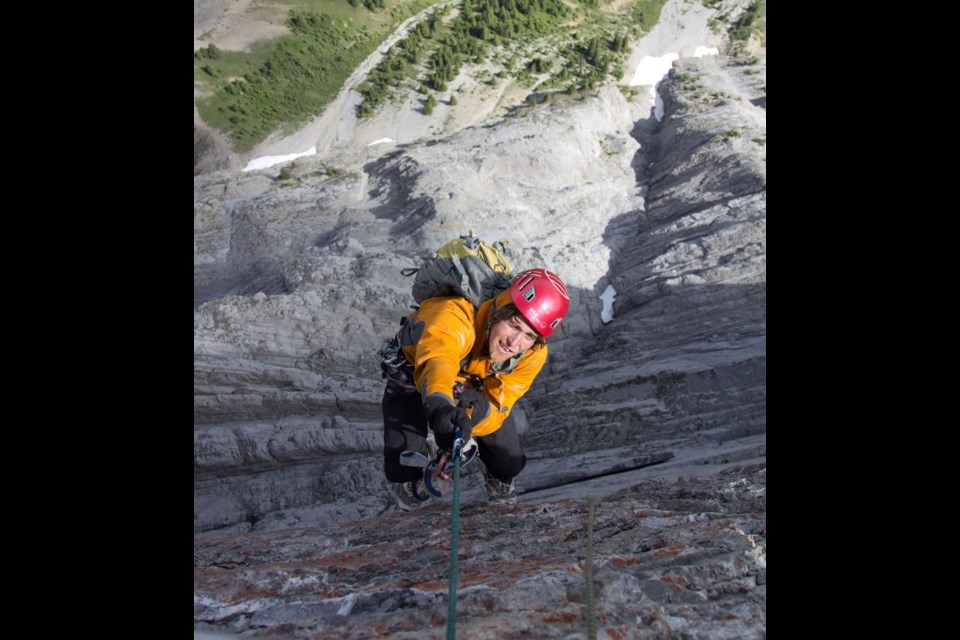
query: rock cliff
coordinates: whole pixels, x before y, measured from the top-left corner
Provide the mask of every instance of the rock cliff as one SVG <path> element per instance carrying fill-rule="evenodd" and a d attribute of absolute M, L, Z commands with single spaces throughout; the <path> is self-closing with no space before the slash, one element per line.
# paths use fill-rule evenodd
<path fill-rule="evenodd" d="M 410 280 L 399 273 L 454 236 L 472 229 L 484 239 L 509 241 L 508 256 L 517 270 L 542 265 L 562 275 L 572 293 L 571 315 L 551 342 L 549 363 L 517 410 L 529 464 L 516 481 L 521 504 L 487 514 L 476 489 L 464 487 L 464 607 L 473 637 L 568 637 L 584 619 L 583 552 L 588 495 L 606 496 L 596 522 L 598 615 L 613 637 L 637 638 L 677 632 L 696 637 L 765 637 L 766 230 L 765 58 L 735 59 L 722 55 L 680 59 L 658 88 L 664 117 L 652 117 L 650 98 L 607 85 L 584 98 L 524 108 L 442 137 L 299 159 L 285 169 L 208 171 L 195 177 L 194 443 L 195 619 L 201 625 L 240 632 L 264 629 L 294 637 L 442 637 L 449 507 L 441 503 L 415 514 L 397 515 L 382 475 L 381 377 L 375 353 L 410 305 Z M 605 323 L 601 293 L 614 290 L 613 318 Z M 520 546 L 481 544 L 503 533 Z M 499 562 L 514 567 L 498 577 L 489 573 Z M 416 540 L 433 522 L 439 527 L 424 543 Z M 518 606 L 520 590 L 534 601 Z"/>
<path fill-rule="evenodd" d="M 294 178 L 281 183 L 267 170 L 245 174 L 212 174 L 198 178 L 195 208 L 195 435 L 196 529 L 202 531 L 259 523 L 300 508 L 330 520 L 367 516 L 390 508 L 379 470 L 381 378 L 374 353 L 409 305 L 409 280 L 399 273 L 451 237 L 473 228 L 482 238 L 510 241 L 509 254 L 516 268 L 544 265 L 562 274 L 573 293 L 570 318 L 551 345 L 551 361 L 521 406 L 531 465 L 517 482 L 523 490 L 672 456 L 679 443 L 748 439 L 750 452 L 763 448 L 751 438 L 765 431 L 765 149 L 764 108 L 750 102 L 763 96 L 746 75 L 743 93 L 728 93 L 745 70 L 712 57 L 680 61 L 660 89 L 666 109 L 662 120 L 637 119 L 622 91 L 608 86 L 583 102 L 557 103 L 436 141 L 409 145 L 330 176 L 317 161 L 301 163 Z M 609 284 L 616 292 L 613 322 L 602 322 L 600 295 Z M 714 83 L 720 82 L 729 96 L 704 109 L 701 96 L 717 94 Z"/>

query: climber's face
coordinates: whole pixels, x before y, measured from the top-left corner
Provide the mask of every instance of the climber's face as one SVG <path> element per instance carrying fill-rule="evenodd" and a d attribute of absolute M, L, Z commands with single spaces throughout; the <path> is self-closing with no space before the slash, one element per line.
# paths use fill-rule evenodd
<path fill-rule="evenodd" d="M 488 347 L 491 358 L 494 363 L 500 363 L 532 347 L 538 336 L 534 329 L 518 314 L 508 319 L 497 322 L 492 325 L 489 332 Z"/>

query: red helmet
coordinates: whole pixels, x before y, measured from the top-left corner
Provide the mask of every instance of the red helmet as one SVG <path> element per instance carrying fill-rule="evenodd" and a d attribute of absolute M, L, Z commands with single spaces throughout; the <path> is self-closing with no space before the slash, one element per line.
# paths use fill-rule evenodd
<path fill-rule="evenodd" d="M 520 272 L 511 283 L 510 292 L 513 302 L 532 327 L 543 337 L 549 336 L 558 328 L 568 311 L 569 305 L 569 296 L 565 285 L 555 273 L 538 268 Z"/>

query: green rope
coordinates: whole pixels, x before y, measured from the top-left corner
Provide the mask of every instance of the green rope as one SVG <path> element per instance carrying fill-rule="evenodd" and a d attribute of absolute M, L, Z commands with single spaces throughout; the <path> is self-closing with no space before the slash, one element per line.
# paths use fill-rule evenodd
<path fill-rule="evenodd" d="M 460 452 L 454 445 L 453 458 L 454 462 L 453 485 L 453 497 L 451 531 L 451 547 L 450 570 L 448 597 L 447 628 L 447 640 L 455 640 L 455 627 L 457 580 L 457 547 L 459 523 L 459 512 Z"/>
<path fill-rule="evenodd" d="M 593 537 L 594 517 L 595 499 L 591 499 L 589 506 L 586 559 L 585 563 L 586 577 L 587 621 L 587 636 L 588 640 L 596 640 L 596 630 L 595 609 L 593 575 Z"/>

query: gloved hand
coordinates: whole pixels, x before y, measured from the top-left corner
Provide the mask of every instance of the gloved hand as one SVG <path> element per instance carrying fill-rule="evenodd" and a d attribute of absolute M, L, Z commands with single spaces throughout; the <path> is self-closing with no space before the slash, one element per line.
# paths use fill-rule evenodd
<path fill-rule="evenodd" d="M 486 399 L 483 394 L 476 390 L 472 389 L 466 389 L 460 394 L 459 399 L 458 406 L 464 409 L 472 409 L 477 406 Z"/>
<path fill-rule="evenodd" d="M 434 434 L 438 447 L 447 451 L 452 451 L 455 432 L 458 427 L 465 442 L 470 437 L 472 430 L 471 420 L 462 407 L 450 405 L 444 401 L 432 402 L 429 398 L 425 405 L 430 426 Z"/>

